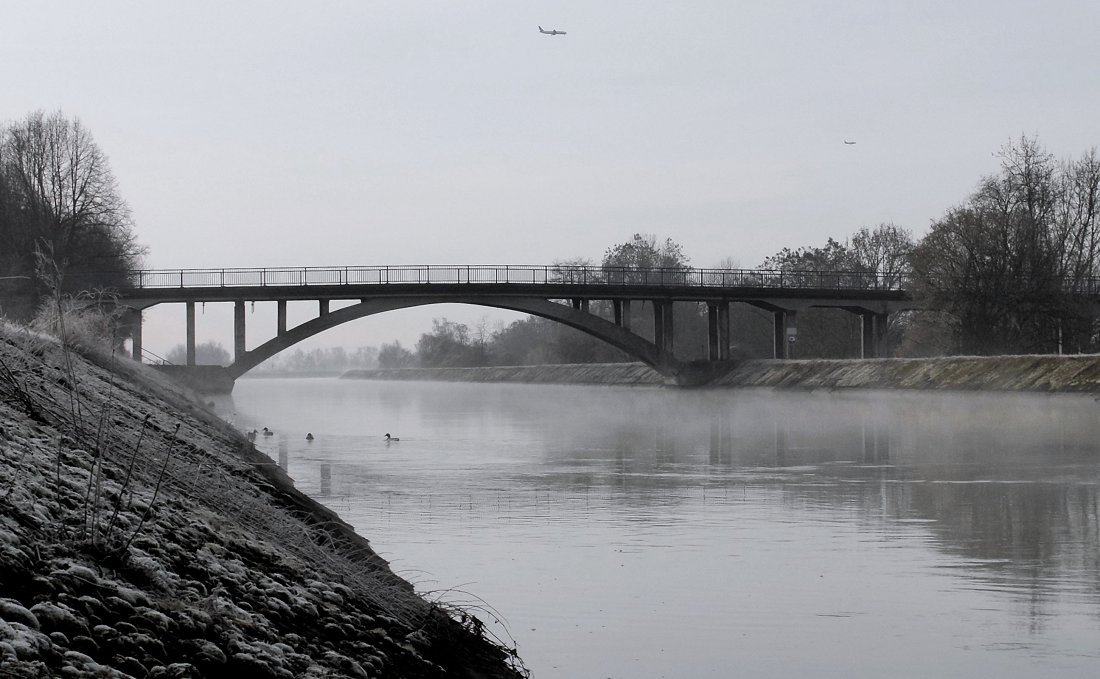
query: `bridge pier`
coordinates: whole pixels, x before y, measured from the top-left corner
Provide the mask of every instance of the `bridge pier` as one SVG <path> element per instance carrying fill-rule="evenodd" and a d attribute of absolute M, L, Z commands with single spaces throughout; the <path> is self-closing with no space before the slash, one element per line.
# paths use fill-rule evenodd
<path fill-rule="evenodd" d="M 653 300 L 654 312 L 654 343 L 661 352 L 672 354 L 674 346 L 673 302 L 669 300 Z"/>
<path fill-rule="evenodd" d="M 888 354 L 887 329 L 889 314 L 864 310 L 859 313 L 861 320 L 861 358 L 885 358 Z"/>
<path fill-rule="evenodd" d="M 797 311 L 788 309 L 773 309 L 773 329 L 774 359 L 789 359 L 794 357 L 794 345 L 797 339 Z"/>
<path fill-rule="evenodd" d="M 631 302 L 628 298 L 623 300 L 613 300 L 614 318 L 615 325 L 629 330 L 631 327 Z"/>
<path fill-rule="evenodd" d="M 245 300 L 235 300 L 234 305 L 234 362 L 239 361 L 245 358 L 246 353 L 246 327 L 245 304 Z"/>
<path fill-rule="evenodd" d="M 729 360 L 730 328 L 729 301 L 719 303 L 708 303 L 708 359 L 713 360 Z"/>
<path fill-rule="evenodd" d="M 193 366 L 196 364 L 196 326 L 195 301 L 189 301 L 185 303 L 186 309 L 186 365 Z"/>
<path fill-rule="evenodd" d="M 128 326 L 132 344 L 132 357 L 134 361 L 141 362 L 143 353 L 142 342 L 142 311 L 137 309 L 129 311 L 126 315 L 126 321 Z"/>
<path fill-rule="evenodd" d="M 277 300 L 277 335 L 281 336 L 285 334 L 287 329 L 287 300 Z"/>

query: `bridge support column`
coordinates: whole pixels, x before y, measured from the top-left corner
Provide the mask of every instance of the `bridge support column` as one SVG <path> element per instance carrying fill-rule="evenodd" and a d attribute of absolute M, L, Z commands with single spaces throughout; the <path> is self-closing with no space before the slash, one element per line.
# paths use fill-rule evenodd
<path fill-rule="evenodd" d="M 730 355 L 731 334 L 730 321 L 730 307 L 728 301 L 723 301 L 718 308 L 718 321 L 720 337 L 719 348 L 719 360 L 730 360 Z"/>
<path fill-rule="evenodd" d="M 277 300 L 277 335 L 281 336 L 286 333 L 287 325 L 287 300 Z"/>
<path fill-rule="evenodd" d="M 673 302 L 666 300 L 654 300 L 654 343 L 661 352 L 672 353 L 674 345 Z"/>
<path fill-rule="evenodd" d="M 330 300 L 326 299 L 320 299 L 319 302 L 319 316 L 323 317 L 329 314 Z"/>
<path fill-rule="evenodd" d="M 889 314 L 865 311 L 860 313 L 861 321 L 861 354 L 863 358 L 884 358 L 888 355 L 887 336 L 886 332 Z"/>
<path fill-rule="evenodd" d="M 245 304 L 244 300 L 236 300 L 234 304 L 234 361 L 236 362 L 244 359 L 246 352 L 246 333 L 245 310 Z"/>
<path fill-rule="evenodd" d="M 142 312 L 139 310 L 133 310 L 128 314 L 128 322 L 132 346 L 132 359 L 138 362 L 142 362 Z"/>
<path fill-rule="evenodd" d="M 708 359 L 713 360 L 728 360 L 729 356 L 729 302 L 708 303 Z"/>
<path fill-rule="evenodd" d="M 708 303 L 708 358 L 713 361 L 718 359 L 720 343 L 718 321 L 718 310 L 717 305 Z"/>
<path fill-rule="evenodd" d="M 196 364 L 196 327 L 195 302 L 191 301 L 186 302 L 186 365 L 193 366 Z"/>
<path fill-rule="evenodd" d="M 792 310 L 774 310 L 773 314 L 774 328 L 774 357 L 778 359 L 788 359 L 794 356 L 794 347 L 797 337 L 797 327 L 796 322 L 797 312 Z"/>
<path fill-rule="evenodd" d="M 631 326 L 631 319 L 630 300 L 613 300 L 614 316 L 614 321 L 617 326 L 630 330 Z"/>
<path fill-rule="evenodd" d="M 585 298 L 572 298 L 572 305 L 574 309 L 589 312 L 589 300 Z"/>

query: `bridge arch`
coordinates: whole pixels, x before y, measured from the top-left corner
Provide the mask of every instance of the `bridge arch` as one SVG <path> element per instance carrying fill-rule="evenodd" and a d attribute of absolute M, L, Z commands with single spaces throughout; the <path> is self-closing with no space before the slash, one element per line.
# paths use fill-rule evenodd
<path fill-rule="evenodd" d="M 265 360 L 300 342 L 324 331 L 351 321 L 385 312 L 437 303 L 463 303 L 517 311 L 559 322 L 595 337 L 638 359 L 666 377 L 677 378 L 683 369 L 682 362 L 669 352 L 627 329 L 591 313 L 537 297 L 486 296 L 479 295 L 471 298 L 455 298 L 435 299 L 418 296 L 378 298 L 364 300 L 357 304 L 326 313 L 282 333 L 238 357 L 227 369 L 232 379 L 237 379 Z"/>

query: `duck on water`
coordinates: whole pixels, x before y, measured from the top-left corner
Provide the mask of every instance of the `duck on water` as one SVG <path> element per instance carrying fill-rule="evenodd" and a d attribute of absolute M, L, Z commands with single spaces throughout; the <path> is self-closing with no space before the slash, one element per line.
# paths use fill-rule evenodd
<path fill-rule="evenodd" d="M 386 442 L 395 442 L 400 441 L 400 438 L 396 437 L 391 437 L 390 433 L 386 433 L 384 438 Z"/>

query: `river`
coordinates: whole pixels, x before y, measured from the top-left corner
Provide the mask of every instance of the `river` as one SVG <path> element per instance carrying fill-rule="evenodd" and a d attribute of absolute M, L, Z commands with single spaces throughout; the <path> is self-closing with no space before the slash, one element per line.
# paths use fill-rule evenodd
<path fill-rule="evenodd" d="M 401 574 L 429 597 L 468 607 L 498 636 L 514 644 L 535 678 L 884 677 L 1100 677 L 1100 405 L 1091 397 L 858 392 L 685 391 L 645 388 L 395 382 L 324 379 L 243 379 L 220 409 L 241 430 L 268 427 L 276 432 L 256 444 L 287 470 L 300 489 L 338 511 Z"/>

